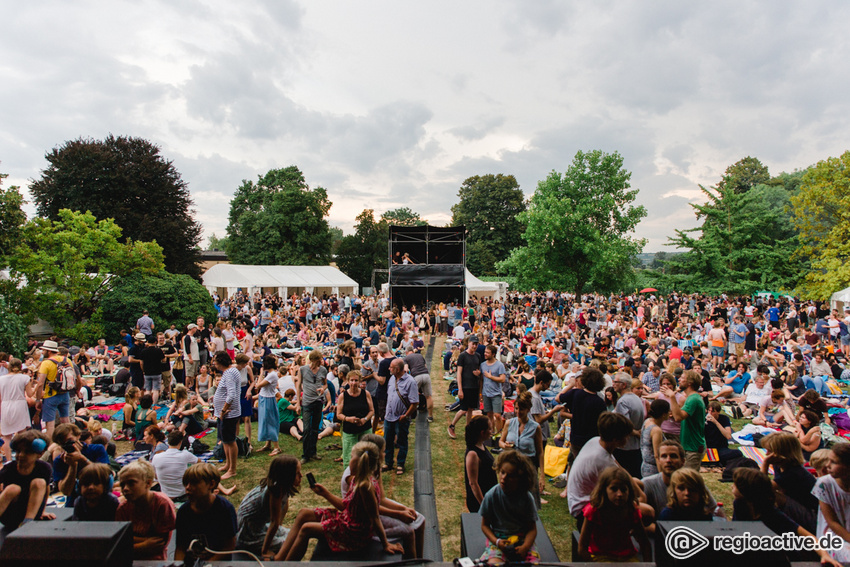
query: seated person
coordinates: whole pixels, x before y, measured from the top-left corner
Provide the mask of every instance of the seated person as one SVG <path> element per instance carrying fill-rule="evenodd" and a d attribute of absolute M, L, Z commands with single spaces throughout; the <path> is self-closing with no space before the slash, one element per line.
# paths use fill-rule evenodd
<path fill-rule="evenodd" d="M 189 548 L 191 541 L 197 539 L 206 542 L 205 546 L 221 551 L 232 551 L 236 545 L 237 520 L 235 508 L 229 501 L 215 492 L 221 480 L 221 473 L 214 465 L 207 463 L 197 463 L 188 468 L 183 475 L 183 481 L 188 499 L 188 503 L 182 506 L 176 515 L 176 539 L 175 560 L 183 560 L 186 565 L 193 565 L 196 559 L 202 558 L 206 560 L 229 560 L 228 554 L 222 555 L 200 554 L 196 556 Z"/>
<path fill-rule="evenodd" d="M 701 474 L 694 469 L 681 468 L 672 474 L 670 484 L 667 491 L 667 506 L 663 508 L 659 516 L 660 521 L 711 521 L 713 517 L 713 511 L 711 507 L 709 494 Z"/>
<path fill-rule="evenodd" d="M 758 372 L 752 382 L 747 385 L 742 395 L 738 397 L 733 397 L 732 401 L 736 402 L 743 416 L 750 416 L 759 411 L 760 404 L 765 398 L 769 398 L 772 391 L 772 385 L 765 366 L 760 366 Z"/>
<path fill-rule="evenodd" d="M 721 387 L 719 392 L 709 399 L 714 400 L 718 398 L 731 398 L 733 394 L 738 396 L 742 395 L 746 386 L 749 382 L 751 378 L 746 364 L 742 362 L 737 365 L 736 369 L 730 372 L 725 378 L 721 379 Z"/>
<path fill-rule="evenodd" d="M 730 418 L 722 412 L 722 404 L 717 401 L 710 401 L 706 417 L 705 436 L 706 444 L 707 448 L 717 450 L 720 461 L 724 466 L 728 462 L 733 459 L 742 457 L 743 453 L 737 449 L 730 449 L 728 446 L 729 441 L 732 437 L 732 430 Z"/>
<path fill-rule="evenodd" d="M 178 428 L 168 434 L 168 450 L 152 456 L 151 461 L 162 492 L 175 501 L 186 501 L 186 493 L 184 489 L 184 474 L 189 466 L 199 463 L 199 458 L 188 451 L 181 449 L 185 436 Z"/>
<path fill-rule="evenodd" d="M 40 433 L 32 430 L 16 434 L 11 443 L 11 448 L 16 454 L 16 460 L 6 463 L 0 471 L 0 522 L 8 529 L 13 530 L 24 524 L 43 517 L 44 507 L 46 503 L 51 476 L 50 465 L 39 459 L 47 447 L 47 443 Z"/>
<path fill-rule="evenodd" d="M 166 495 L 160 492 L 152 492 L 150 489 L 154 481 L 155 473 L 153 466 L 147 461 L 139 459 L 123 467 L 119 473 L 119 481 L 125 501 L 120 504 L 116 513 L 116 521 L 131 521 L 134 538 L 134 560 L 166 560 L 166 552 L 172 531 L 175 527 L 176 514 L 174 505 Z"/>
<path fill-rule="evenodd" d="M 781 389 L 776 389 L 771 392 L 770 396 L 762 399 L 759 403 L 758 415 L 753 420 L 753 424 L 763 426 L 770 424 L 791 424 L 795 422 L 795 418 L 791 409 L 788 405 L 785 399 L 785 392 Z"/>
<path fill-rule="evenodd" d="M 801 442 L 793 433 L 779 432 L 764 437 L 760 443 L 767 452 L 761 467 L 762 472 L 768 474 L 772 466 L 774 478 L 773 480 L 776 491 L 776 503 L 780 510 L 806 529 L 812 531 L 816 530 L 816 518 L 819 507 L 818 500 L 812 493 L 817 479 L 804 467 L 804 460 Z"/>
<path fill-rule="evenodd" d="M 117 497 L 112 493 L 114 482 L 112 471 L 108 465 L 98 463 L 94 463 L 85 467 L 80 475 L 79 484 L 81 495 L 76 499 L 72 520 L 85 521 L 114 521 L 119 503 Z"/>
<path fill-rule="evenodd" d="M 109 458 L 106 449 L 103 445 L 81 441 L 82 431 L 74 424 L 60 424 L 54 431 L 52 448 L 57 456 L 53 459 L 53 478 L 60 492 L 67 497 L 65 506 L 70 508 L 74 506 L 76 499 L 80 494 L 77 480 L 85 467 L 92 463 L 109 464 Z"/>

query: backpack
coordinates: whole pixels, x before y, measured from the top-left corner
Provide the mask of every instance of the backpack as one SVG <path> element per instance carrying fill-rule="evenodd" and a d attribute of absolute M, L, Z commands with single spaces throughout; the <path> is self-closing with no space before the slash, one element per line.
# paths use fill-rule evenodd
<path fill-rule="evenodd" d="M 249 457 L 252 451 L 252 447 L 251 446 L 248 438 L 244 436 L 241 437 L 237 436 L 236 441 L 237 446 L 238 450 L 238 456 L 243 457 Z"/>
<path fill-rule="evenodd" d="M 77 375 L 73 365 L 68 362 L 67 356 L 61 363 L 48 359 L 57 366 L 56 376 L 54 381 L 50 383 L 50 387 L 57 393 L 63 393 L 77 390 Z"/>

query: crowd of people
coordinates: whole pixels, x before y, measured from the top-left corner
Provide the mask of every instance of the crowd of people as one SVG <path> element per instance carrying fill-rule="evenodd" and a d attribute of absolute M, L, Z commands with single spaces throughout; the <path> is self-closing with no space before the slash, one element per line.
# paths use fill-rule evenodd
<path fill-rule="evenodd" d="M 837 438 L 848 401 L 841 388 L 850 376 L 844 364 L 850 351 L 850 319 L 821 305 L 789 299 L 627 295 L 605 297 L 531 292 L 469 302 L 393 307 L 385 297 L 237 296 L 216 302 L 220 318 L 161 330 L 146 311 L 116 345 L 73 346 L 52 338 L 15 357 L 0 354 L 0 433 L 5 441 L 0 520 L 8 528 L 43 517 L 51 486 L 63 494 L 79 519 L 123 519 L 133 522 L 137 558 L 162 558 L 173 530 L 179 556 L 203 553 L 201 534 L 223 551 L 243 549 L 265 558 L 300 560 L 311 537 L 325 540 L 332 551 L 353 551 L 375 536 L 387 551 L 421 556 L 424 519 L 413 510 L 383 496 L 382 474 L 407 474 L 409 426 L 419 410 L 435 421 L 431 377 L 423 353 L 425 335 L 446 336 L 444 367 L 458 394 L 451 407 L 447 435 L 454 440 L 464 423 L 466 506 L 480 515 L 487 544 L 482 561 L 539 560 L 535 545 L 537 509 L 548 504 L 545 459 L 547 445 L 569 447 L 568 466 L 559 477 L 567 505 L 581 531 L 580 552 L 589 559 L 621 560 L 646 555 L 658 521 L 728 517 L 712 497 L 699 471 L 708 450 L 731 472 L 736 496 L 732 518 L 756 519 L 819 536 L 829 531 L 850 542 L 850 452 L 840 441 L 827 449 L 830 429 Z M 318 459 L 317 440 L 339 432 L 341 495 L 311 481 L 311 489 L 333 508 L 301 510 L 284 529 L 289 498 L 300 490 L 301 466 Z M 237 477 L 240 439 L 253 440 L 252 423 L 256 423 L 257 452 L 270 451 L 269 475 L 233 509 L 222 481 Z M 766 430 L 755 439 L 767 452 L 761 465 L 749 470 L 741 451 L 732 447 L 732 420 L 748 418 Z M 97 390 L 124 398 L 119 427 L 107 428 L 89 417 L 86 406 Z M 225 459 L 220 467 L 199 460 L 187 447 L 213 425 Z M 121 467 L 114 492 L 115 444 L 120 439 L 133 440 L 150 454 Z M 301 457 L 281 453 L 280 435 L 301 441 Z M 850 559 L 850 543 L 831 557 Z M 164 418 L 156 409 L 168 405 Z"/>

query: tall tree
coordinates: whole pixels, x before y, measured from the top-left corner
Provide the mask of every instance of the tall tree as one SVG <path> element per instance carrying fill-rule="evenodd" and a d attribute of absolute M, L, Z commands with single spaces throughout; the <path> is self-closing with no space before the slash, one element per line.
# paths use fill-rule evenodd
<path fill-rule="evenodd" d="M 332 253 L 336 253 L 338 249 L 344 234 L 343 230 L 338 227 L 332 226 L 329 228 L 331 235 L 331 245 Z"/>
<path fill-rule="evenodd" d="M 327 265 L 331 259 L 332 236 L 326 217 L 332 204 L 325 189 L 318 187 L 311 190 L 300 170 L 295 165 L 280 169 L 274 169 L 259 177 L 257 183 L 243 181 L 231 202 L 226 250 L 231 261 L 238 264 L 281 265 Z"/>
<path fill-rule="evenodd" d="M 850 284 L 850 150 L 837 157 L 831 157 L 812 166 L 804 175 L 799 194 L 790 198 L 794 224 L 799 231 L 800 246 L 796 257 L 810 261 L 811 267 L 796 289 L 801 295 L 824 299 Z"/>
<path fill-rule="evenodd" d="M 421 218 L 419 214 L 406 207 L 399 208 L 393 209 L 387 211 L 381 215 L 381 220 L 386 222 L 388 225 L 407 226 L 420 226 L 428 224 L 427 220 Z"/>
<path fill-rule="evenodd" d="M 20 311 L 31 324 L 38 316 L 52 324 L 57 332 L 73 337 L 79 336 L 77 325 L 89 319 L 94 313 L 101 299 L 114 285 L 115 278 L 132 273 L 156 273 L 163 269 L 163 255 L 161 246 L 152 242 L 122 242 L 121 229 L 110 219 L 98 221 L 93 214 L 62 209 L 56 222 L 41 218 L 32 219 L 24 227 L 21 240 L 9 258 L 10 278 L 18 287 L 13 297 Z"/>
<path fill-rule="evenodd" d="M 30 187 L 39 215 L 57 221 L 61 210 L 90 211 L 99 220 L 111 218 L 121 227 L 124 241 L 155 241 L 162 247 L 167 271 L 200 277 L 198 244 L 201 239 L 201 227 L 193 218 L 193 202 L 187 186 L 172 163 L 161 155 L 157 146 L 141 138 L 109 135 L 104 141 L 80 139 L 67 142 L 46 155 L 49 166 Z"/>
<path fill-rule="evenodd" d="M 743 193 L 748 191 L 757 185 L 767 183 L 770 179 L 768 168 L 761 163 L 757 158 L 747 156 L 727 168 L 723 177 L 718 187 L 722 189 L 728 188 L 737 193 Z"/>
<path fill-rule="evenodd" d="M 373 209 L 365 209 L 356 217 L 355 234 L 344 236 L 340 243 L 337 254 L 337 264 L 340 270 L 356 281 L 362 287 L 368 287 L 371 283 L 372 270 L 386 267 L 388 260 L 388 239 L 389 225 L 385 220 L 375 221 Z"/>
<path fill-rule="evenodd" d="M 481 176 L 473 176 L 466 179 L 458 191 L 459 202 L 452 207 L 452 225 L 465 225 L 467 230 L 467 267 L 474 273 L 481 275 L 496 275 L 495 264 L 507 258 L 512 250 L 522 245 L 522 235 L 526 227 L 516 217 L 526 209 L 525 198 L 514 175 L 488 174 Z"/>
<path fill-rule="evenodd" d="M 207 251 L 225 251 L 227 243 L 227 237 L 219 238 L 214 232 L 208 239 Z"/>
<path fill-rule="evenodd" d="M 9 175 L 0 173 L 0 267 L 5 267 L 5 257 L 20 241 L 23 226 L 27 220 L 22 208 L 24 200 L 17 186 L 11 186 L 7 189 L 2 188 L 2 181 Z"/>
<path fill-rule="evenodd" d="M 585 153 L 579 150 L 567 171 L 562 175 L 554 171 L 538 185 L 526 211 L 519 214 L 519 221 L 527 225 L 523 237 L 526 244 L 513 250 L 510 256 L 496 267 L 517 277 L 521 286 L 542 289 L 572 289 L 578 295 L 587 289 L 602 292 L 626 289 L 633 285 L 634 273 L 630 260 L 641 251 L 644 241 L 629 236 L 646 212 L 645 207 L 632 205 L 639 190 L 630 190 L 631 173 L 623 168 L 623 159 L 619 153 L 608 154 L 598 150 Z"/>
<path fill-rule="evenodd" d="M 697 219 L 702 220 L 702 225 L 696 229 L 678 230 L 668 244 L 685 251 L 666 262 L 665 273 L 659 276 L 659 281 L 666 287 L 686 292 L 750 294 L 760 289 L 780 290 L 793 288 L 802 269 L 799 262 L 789 260 L 797 246 L 797 236 L 793 228 L 784 218 L 789 195 L 782 185 L 760 185 L 741 191 L 743 183 L 726 174 L 716 187 L 700 187 L 707 200 L 704 204 L 692 204 Z"/>

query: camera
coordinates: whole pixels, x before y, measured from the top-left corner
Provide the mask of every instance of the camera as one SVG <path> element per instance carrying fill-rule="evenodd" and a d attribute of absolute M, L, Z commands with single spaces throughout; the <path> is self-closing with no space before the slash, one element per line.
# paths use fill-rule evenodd
<path fill-rule="evenodd" d="M 67 440 L 62 446 L 63 450 L 67 453 L 72 453 L 77 451 L 76 441 L 71 440 Z"/>

